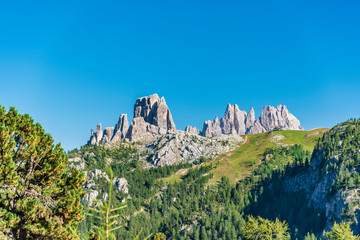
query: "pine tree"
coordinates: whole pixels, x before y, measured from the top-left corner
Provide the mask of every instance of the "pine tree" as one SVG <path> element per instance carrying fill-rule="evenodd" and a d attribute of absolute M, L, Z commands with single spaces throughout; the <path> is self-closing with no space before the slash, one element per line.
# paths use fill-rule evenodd
<path fill-rule="evenodd" d="M 334 223 L 334 224 L 330 231 L 324 234 L 324 239 L 327 240 L 359 240 L 360 238 L 359 236 L 358 236 L 353 235 L 353 233 L 350 227 L 350 223 L 346 223 L 344 222 L 340 224 Z"/>
<path fill-rule="evenodd" d="M 243 229 L 243 235 L 245 239 L 252 240 L 262 239 L 266 240 L 279 239 L 285 240 L 290 238 L 290 235 L 288 231 L 288 227 L 286 223 L 284 222 L 279 221 L 277 218 L 275 222 L 270 221 L 270 220 L 259 217 L 257 219 L 253 218 L 255 217 L 249 216 L 248 220 Z"/>
<path fill-rule="evenodd" d="M 83 218 L 82 206 L 80 200 L 84 195 L 82 188 L 84 177 L 78 170 L 72 169 L 68 174 L 68 159 L 59 143 L 55 147 L 51 135 L 46 133 L 39 123 L 34 123 L 32 118 L 27 114 L 21 115 L 12 106 L 7 113 L 4 107 L 0 106 L 0 230 L 1 234 L 12 239 L 72 239 L 78 234 L 71 229 L 77 229 L 78 224 Z"/>

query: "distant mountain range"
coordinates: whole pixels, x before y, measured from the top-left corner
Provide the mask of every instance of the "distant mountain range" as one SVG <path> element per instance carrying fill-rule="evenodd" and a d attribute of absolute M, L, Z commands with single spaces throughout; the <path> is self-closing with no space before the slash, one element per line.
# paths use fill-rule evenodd
<path fill-rule="evenodd" d="M 127 114 L 121 114 L 115 127 L 107 127 L 102 130 L 102 125 L 99 123 L 95 132 L 91 129 L 91 136 L 87 144 L 108 143 L 118 142 L 123 140 L 132 141 L 137 141 L 161 136 L 171 132 L 177 131 L 171 112 L 165 101 L 164 97 L 160 98 L 155 94 L 137 99 L 134 108 L 134 112 L 133 119 L 130 125 L 127 118 Z M 185 132 L 206 137 L 211 137 L 223 135 L 239 135 L 260 133 L 276 129 L 280 130 L 303 130 L 298 119 L 288 111 L 285 105 L 280 105 L 276 108 L 272 106 L 266 106 L 262 109 L 261 116 L 255 120 L 255 112 L 253 108 L 247 113 L 240 110 L 237 104 L 228 104 L 224 116 L 221 118 L 216 117 L 213 121 L 209 120 L 204 122 L 202 132 L 195 127 L 189 126 L 185 127 Z"/>

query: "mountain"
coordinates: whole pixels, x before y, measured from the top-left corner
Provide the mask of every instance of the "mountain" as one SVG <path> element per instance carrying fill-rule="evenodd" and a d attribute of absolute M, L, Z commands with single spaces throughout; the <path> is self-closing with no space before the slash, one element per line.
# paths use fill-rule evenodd
<path fill-rule="evenodd" d="M 162 230 L 169 238 L 177 236 L 176 229 L 180 236 L 188 235 L 192 240 L 196 231 L 201 231 L 202 225 L 212 233 L 207 233 L 210 239 L 222 238 L 229 239 L 241 232 L 241 227 L 248 214 L 261 213 L 262 206 L 267 206 L 275 209 L 275 203 L 264 199 L 259 190 L 263 186 L 263 192 L 271 192 L 272 199 L 283 204 L 283 209 L 290 211 L 287 206 L 292 206 L 291 202 L 298 198 L 307 213 L 301 216 L 315 226 L 317 222 L 322 222 L 324 213 L 313 208 L 307 208 L 306 195 L 300 195 L 296 192 L 290 192 L 285 196 L 275 191 L 264 182 L 254 183 L 252 179 L 268 179 L 270 183 L 275 181 L 265 177 L 256 169 L 266 169 L 271 172 L 282 169 L 299 157 L 285 149 L 296 149 L 301 146 L 300 153 L 306 153 L 302 159 L 310 158 L 312 150 L 327 129 L 316 129 L 309 131 L 281 130 L 243 136 L 234 135 L 222 135 L 210 138 L 177 130 L 160 136 L 149 142 L 135 142 L 127 141 L 83 146 L 80 150 L 75 150 L 69 153 L 70 165 L 82 170 L 87 176 L 85 187 L 87 194 L 83 200 L 85 208 L 96 205 L 95 200 L 103 201 L 107 196 L 107 187 L 110 182 L 110 176 L 106 169 L 110 166 L 114 173 L 114 204 L 126 202 L 127 207 L 123 214 L 130 220 L 129 225 L 117 232 L 117 239 L 135 236 L 140 229 L 133 226 L 142 226 L 145 235 Z M 285 152 L 279 154 L 280 160 L 270 155 L 267 149 L 278 149 Z M 91 220 L 85 222 L 79 227 L 83 233 L 91 229 Z M 233 219 L 228 227 L 223 230 L 221 219 Z M 274 211 L 265 209 L 268 218 L 276 216 Z M 313 231 L 319 228 L 306 227 L 301 232 Z M 286 204 L 275 196 L 281 196 L 290 202 Z M 168 162 L 176 159 L 182 156 L 182 161 Z M 299 223 L 287 220 L 293 226 Z M 320 220 L 312 215 L 320 214 Z M 266 201 L 261 206 L 257 205 L 261 201 Z M 286 220 L 286 213 L 281 220 Z M 201 153 L 210 154 L 204 157 Z M 324 226 L 319 224 L 321 231 Z M 258 212 L 251 211 L 258 208 Z M 167 220 L 170 215 L 171 221 Z"/>
<path fill-rule="evenodd" d="M 360 217 L 360 130 L 360 120 L 351 120 L 346 122 L 339 124 L 324 134 L 315 147 L 310 163 L 310 167 L 302 172 L 285 179 L 282 184 L 285 190 L 292 193 L 301 191 L 305 192 L 308 205 L 323 211 L 326 217 L 325 228 L 328 231 L 335 222 L 350 222 L 352 228 L 356 234 L 360 233 L 360 227 L 359 223 Z"/>
<path fill-rule="evenodd" d="M 217 116 L 213 121 L 209 120 L 205 122 L 203 126 L 202 135 L 207 137 L 218 136 L 222 134 L 235 134 L 239 135 L 260 133 L 263 132 L 270 131 L 274 129 L 293 130 L 303 130 L 298 119 L 293 115 L 289 112 L 285 105 L 284 106 L 280 105 L 276 108 L 271 106 L 265 106 L 263 109 L 259 118 L 255 120 L 255 113 L 252 107 L 248 114 L 246 112 L 239 109 L 238 105 L 234 105 L 228 104 L 224 116 L 219 120 Z"/>
<path fill-rule="evenodd" d="M 127 118 L 127 114 L 121 114 L 115 127 L 106 127 L 103 131 L 101 123 L 99 123 L 95 133 L 91 128 L 91 137 L 87 144 L 110 143 L 118 142 L 123 140 L 132 141 L 146 141 L 151 140 L 157 137 L 165 135 L 171 132 L 176 132 L 176 127 L 169 108 L 166 103 L 164 97 L 161 98 L 156 94 L 137 99 L 134 106 L 134 110 L 133 119 L 130 125 Z M 255 120 L 255 112 L 253 108 L 248 113 L 240 110 L 237 104 L 228 104 L 224 116 L 219 120 L 217 116 L 213 121 L 209 120 L 204 122 L 203 128 L 201 132 L 195 127 L 187 126 L 185 130 L 188 133 L 201 135 L 205 137 L 211 137 L 223 135 L 239 135 L 260 133 L 276 129 L 303 130 L 298 119 L 290 113 L 285 106 L 280 105 L 276 108 L 269 106 L 264 107 L 259 118 Z"/>
<path fill-rule="evenodd" d="M 134 108 L 134 114 L 130 127 L 127 118 L 127 114 L 121 114 L 115 127 L 109 127 L 105 128 L 103 133 L 100 122 L 95 133 L 91 128 L 91 137 L 87 144 L 94 144 L 112 142 L 118 142 L 123 140 L 136 141 L 166 134 L 168 132 L 175 131 L 176 129 L 171 113 L 163 97 L 159 98 L 158 94 L 153 94 L 153 95 L 137 99 Z"/>
<path fill-rule="evenodd" d="M 282 104 L 277 107 L 268 106 L 264 107 L 260 117 L 256 120 L 254 108 L 247 112 L 241 111 L 237 105 L 228 104 L 224 116 L 213 121 L 206 121 L 201 132 L 193 126 L 187 126 L 184 131 L 176 129 L 170 110 L 163 98 L 154 95 L 137 99 L 134 108 L 134 117 L 130 125 L 125 114 L 121 114 L 115 127 L 108 127 L 101 131 L 101 125 L 93 132 L 89 144 L 69 152 L 70 167 L 75 167 L 83 171 L 88 178 L 84 186 L 87 192 L 83 200 L 85 208 L 97 206 L 95 200 L 102 201 L 108 199 L 107 191 L 109 184 L 114 184 L 114 205 L 126 203 L 127 207 L 123 214 L 126 220 L 125 228 L 116 232 L 117 239 L 134 238 L 143 227 L 143 237 L 151 233 L 162 231 L 170 239 L 209 239 L 242 239 L 243 227 L 249 216 L 258 216 L 275 221 L 279 219 L 287 222 L 292 239 L 304 239 L 306 234 L 313 233 L 318 237 L 322 237 L 324 231 L 328 231 L 337 222 L 349 222 L 353 231 L 359 234 L 360 206 L 360 121 L 353 119 L 340 124 L 329 130 L 324 128 L 303 131 L 299 121 Z M 92 229 L 91 219 L 87 219 L 79 228 L 85 233 Z M 110 180 L 109 167 L 114 171 L 114 179 Z"/>

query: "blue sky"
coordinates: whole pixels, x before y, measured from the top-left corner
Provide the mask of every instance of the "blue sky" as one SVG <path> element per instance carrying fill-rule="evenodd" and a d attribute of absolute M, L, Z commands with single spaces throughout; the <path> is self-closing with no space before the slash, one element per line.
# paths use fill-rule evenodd
<path fill-rule="evenodd" d="M 28 113 L 67 150 L 84 145 L 90 136 L 90 129 L 100 122 L 106 126 L 114 126 L 120 113 L 126 113 L 132 117 L 135 98 L 156 93 L 165 97 L 173 115 L 177 128 L 184 129 L 187 124 L 202 128 L 203 121 L 223 115 L 227 103 L 237 104 L 247 112 L 253 106 L 258 117 L 263 106 L 283 104 L 300 120 L 305 129 L 320 127 L 330 127 L 351 117 L 360 117 L 360 1 L 195 1 L 73 1 L 9 1 L 0 3 L 0 105 L 7 107 L 14 106 L 22 113 Z"/>

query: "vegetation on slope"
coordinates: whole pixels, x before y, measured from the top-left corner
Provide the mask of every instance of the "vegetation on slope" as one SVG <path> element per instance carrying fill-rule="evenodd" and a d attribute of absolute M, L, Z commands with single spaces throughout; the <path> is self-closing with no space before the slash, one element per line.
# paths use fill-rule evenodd
<path fill-rule="evenodd" d="M 146 170 L 135 164 L 137 157 L 136 151 L 126 147 L 115 148 L 111 150 L 103 145 L 83 147 L 80 151 L 83 156 L 91 156 L 92 162 L 85 169 L 91 170 L 91 164 L 99 166 L 98 161 L 105 161 L 115 151 L 122 156 L 128 156 L 128 160 L 114 160 L 109 165 L 113 168 L 115 176 L 125 177 L 129 182 L 129 191 L 132 199 L 127 201 L 128 206 L 124 214 L 127 220 L 124 229 L 120 229 L 116 234 L 117 238 L 134 237 L 143 228 L 144 236 L 151 233 L 161 232 L 176 239 L 195 239 L 199 236 L 201 240 L 206 236 L 211 239 L 217 238 L 230 239 L 240 238 L 247 214 L 256 213 L 251 211 L 261 198 L 256 192 L 280 173 L 295 168 L 307 167 L 311 154 L 307 149 L 311 149 L 316 143 L 316 138 L 321 136 L 325 129 L 318 129 L 310 131 L 278 131 L 246 136 L 247 140 L 235 151 L 225 154 L 214 161 L 203 159 L 197 162 L 201 167 L 184 164 L 154 168 Z M 318 223 L 323 215 L 305 207 L 304 215 L 313 226 L 323 226 Z M 82 223 L 82 231 L 87 232 L 92 229 L 90 221 Z M 114 192 L 114 201 L 119 203 L 122 198 L 121 193 Z M 288 212 L 285 208 L 281 217 L 286 221 Z M 304 233 L 313 229 L 307 225 L 300 232 Z M 292 234 L 295 230 L 292 226 L 298 222 L 290 221 Z M 125 155 L 120 151 L 129 151 L 130 155 Z M 277 214 L 272 212 L 268 215 L 271 217 Z M 313 215 L 320 216 L 320 219 L 312 216 Z M 88 154 L 90 149 L 93 154 Z M 300 142 L 304 145 L 296 145 Z M 238 178 L 236 181 L 233 174 Z"/>

